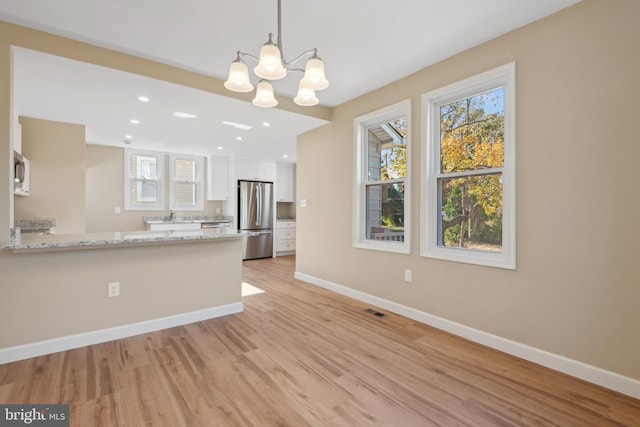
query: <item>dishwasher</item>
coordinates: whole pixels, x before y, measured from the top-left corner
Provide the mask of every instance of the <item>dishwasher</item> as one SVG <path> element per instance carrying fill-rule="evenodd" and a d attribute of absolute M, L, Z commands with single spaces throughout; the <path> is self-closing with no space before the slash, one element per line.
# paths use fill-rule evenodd
<path fill-rule="evenodd" d="M 201 225 L 201 229 L 220 229 L 229 228 L 231 225 L 231 221 L 212 221 L 208 222 L 202 222 Z"/>

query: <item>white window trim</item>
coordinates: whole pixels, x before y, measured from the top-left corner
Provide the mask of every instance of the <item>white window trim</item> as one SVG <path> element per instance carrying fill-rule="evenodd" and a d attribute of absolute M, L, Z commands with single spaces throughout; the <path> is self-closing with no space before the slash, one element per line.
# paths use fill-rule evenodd
<path fill-rule="evenodd" d="M 165 155 L 159 152 L 131 149 L 125 149 L 124 152 L 125 174 L 124 185 L 124 206 L 125 210 L 143 210 L 147 211 L 160 210 L 164 210 L 165 206 L 164 199 L 164 194 L 165 190 L 164 183 L 164 169 Z M 157 181 L 158 197 L 157 202 L 153 205 L 142 205 L 134 203 L 131 192 L 131 182 L 133 179 L 131 172 L 131 156 L 134 154 L 144 155 L 152 157 L 156 157 L 157 161 L 156 167 L 157 171 Z"/>
<path fill-rule="evenodd" d="M 411 189 L 410 185 L 411 177 L 410 165 L 412 141 L 411 136 L 411 100 L 409 99 L 372 112 L 354 119 L 354 157 L 355 161 L 354 176 L 353 220 L 352 229 L 352 246 L 358 248 L 406 254 L 410 254 L 411 242 Z M 404 242 L 388 241 L 378 241 L 366 239 L 366 192 L 364 183 L 367 161 L 364 141 L 366 140 L 366 130 L 371 126 L 400 116 L 407 116 L 407 158 L 405 183 L 404 228 Z"/>
<path fill-rule="evenodd" d="M 191 211 L 204 210 L 204 157 L 191 155 L 171 153 L 169 156 L 170 174 L 169 186 L 170 186 L 169 196 L 170 202 L 170 210 Z M 175 193 L 175 185 L 176 181 L 175 172 L 175 160 L 191 160 L 195 162 L 195 171 L 196 179 L 195 183 L 196 187 L 196 201 L 194 206 L 176 206 Z"/>
<path fill-rule="evenodd" d="M 516 215 L 515 134 L 516 109 L 515 78 L 515 63 L 511 63 L 422 95 L 422 148 L 421 181 L 425 186 L 425 195 L 422 199 L 421 214 L 421 236 L 420 255 L 424 257 L 509 269 L 516 269 Z M 439 138 L 440 124 L 439 109 L 442 105 L 501 86 L 505 88 L 504 100 L 505 104 L 504 154 L 503 181 L 503 220 L 502 251 L 498 253 L 459 248 L 438 247 L 438 215 L 434 207 L 438 206 L 437 176 L 439 169 Z"/>

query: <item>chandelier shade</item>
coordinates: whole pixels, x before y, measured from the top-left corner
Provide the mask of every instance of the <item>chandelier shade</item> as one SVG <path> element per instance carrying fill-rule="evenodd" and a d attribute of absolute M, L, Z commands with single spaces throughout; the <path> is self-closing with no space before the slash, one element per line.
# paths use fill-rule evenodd
<path fill-rule="evenodd" d="M 230 65 L 228 78 L 224 85 L 227 89 L 238 92 L 251 92 L 254 88 L 250 81 L 248 72 L 248 68 L 239 58 Z"/>
<path fill-rule="evenodd" d="M 269 41 L 263 45 L 260 51 L 259 61 L 258 65 L 254 68 L 254 73 L 259 77 L 263 79 L 274 80 L 279 80 L 287 76 L 287 70 L 283 67 L 281 53 L 277 46 L 272 41 L 272 36 L 270 33 L 269 37 Z"/>
<path fill-rule="evenodd" d="M 279 104 L 274 96 L 273 87 L 270 82 L 283 79 L 287 76 L 289 71 L 305 72 L 299 82 L 297 96 L 293 99 L 296 104 L 303 106 L 310 106 L 317 105 L 319 101 L 314 92 L 325 89 L 329 86 L 329 81 L 325 78 L 324 65 L 315 48 L 304 52 L 289 62 L 285 61 L 282 47 L 281 26 L 281 0 L 277 0 L 278 24 L 278 30 L 276 42 L 274 43 L 273 34 L 269 34 L 268 41 L 261 47 L 259 57 L 239 51 L 237 53 L 237 59 L 231 63 L 227 81 L 223 84 L 228 90 L 239 92 L 250 92 L 255 88 L 251 82 L 247 66 L 242 60 L 243 57 L 249 57 L 258 63 L 253 70 L 254 74 L 260 79 L 256 89 L 256 95 L 252 102 L 255 106 L 266 107 L 273 107 Z M 304 69 L 291 67 L 305 57 L 309 57 Z"/>
<path fill-rule="evenodd" d="M 321 90 L 325 89 L 329 86 L 329 82 L 325 77 L 324 69 L 324 65 L 320 59 L 315 55 L 308 60 L 305 68 L 305 72 L 304 76 L 302 80 L 306 87 L 312 88 L 314 90 Z"/>
<path fill-rule="evenodd" d="M 294 98 L 294 102 L 299 105 L 304 106 L 309 106 L 318 105 L 319 101 L 315 94 L 315 90 L 305 85 L 302 79 L 299 84 L 298 92 L 296 97 Z"/>
<path fill-rule="evenodd" d="M 262 80 L 258 83 L 256 91 L 256 95 L 252 102 L 255 105 L 261 107 L 275 107 L 278 103 L 274 96 L 273 88 L 270 82 L 266 80 Z"/>

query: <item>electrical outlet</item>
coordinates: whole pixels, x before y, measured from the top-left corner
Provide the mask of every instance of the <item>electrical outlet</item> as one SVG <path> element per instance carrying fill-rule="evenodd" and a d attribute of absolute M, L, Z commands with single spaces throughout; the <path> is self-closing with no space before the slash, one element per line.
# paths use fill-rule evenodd
<path fill-rule="evenodd" d="M 404 278 L 405 282 L 409 282 L 408 283 L 412 282 L 412 270 L 408 269 L 405 269 L 404 274 Z"/>
<path fill-rule="evenodd" d="M 221 209 L 220 208 L 216 208 L 216 214 L 220 214 L 221 213 Z"/>
<path fill-rule="evenodd" d="M 108 285 L 108 296 L 109 298 L 114 297 L 118 297 L 120 294 L 120 283 L 118 282 L 110 282 Z"/>
<path fill-rule="evenodd" d="M 114 210 L 114 214 L 118 215 L 122 212 L 121 211 L 120 207 L 115 207 Z"/>

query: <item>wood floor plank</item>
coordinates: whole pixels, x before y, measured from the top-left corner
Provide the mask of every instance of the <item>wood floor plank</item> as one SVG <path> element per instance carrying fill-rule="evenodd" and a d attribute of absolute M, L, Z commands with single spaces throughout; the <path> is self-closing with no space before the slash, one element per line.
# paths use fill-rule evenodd
<path fill-rule="evenodd" d="M 69 403 L 71 426 L 269 427 L 273 426 L 312 427 L 433 426 L 598 426 L 640 426 L 640 401 L 476 344 L 422 324 L 294 279 L 295 256 L 244 262 L 244 280 L 266 292 L 244 297 L 244 312 L 151 333 L 8 364 L 0 365 L 0 403 Z M 386 315 L 380 318 L 366 311 L 369 307 Z"/>

